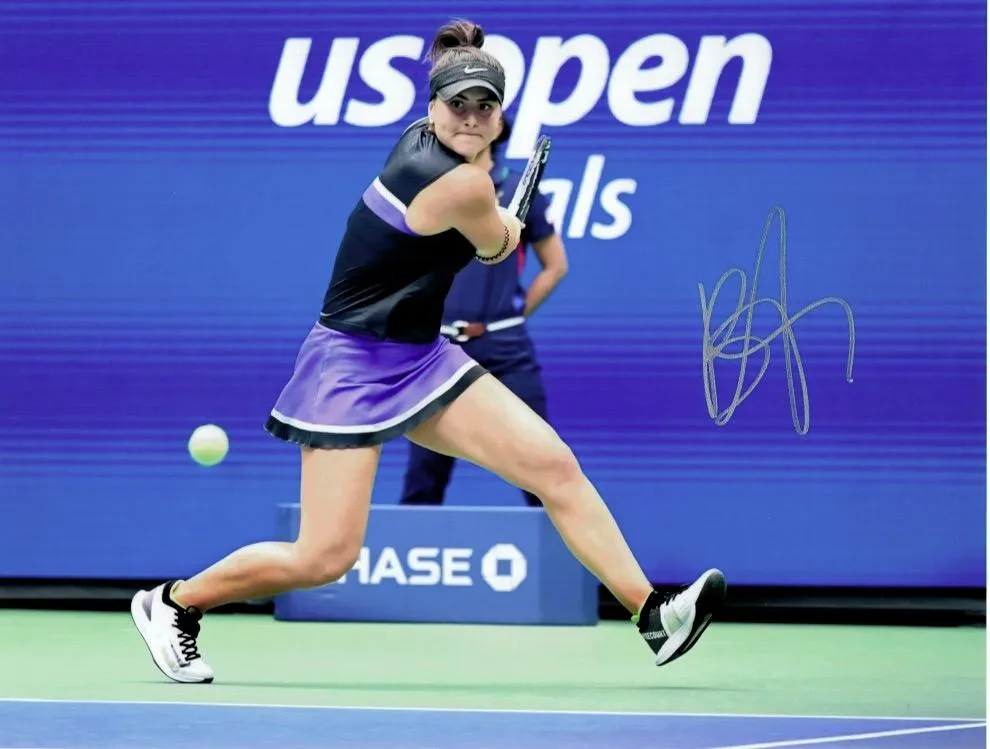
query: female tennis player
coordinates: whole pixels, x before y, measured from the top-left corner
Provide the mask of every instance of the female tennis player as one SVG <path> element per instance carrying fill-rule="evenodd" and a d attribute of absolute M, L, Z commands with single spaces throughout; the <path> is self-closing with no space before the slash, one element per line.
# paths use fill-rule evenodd
<path fill-rule="evenodd" d="M 274 436 L 301 446 L 301 525 L 295 542 L 263 542 L 243 547 L 195 576 L 135 594 L 131 614 L 158 668 L 177 682 L 211 682 L 215 676 L 196 645 L 203 612 L 227 603 L 269 597 L 294 589 L 317 587 L 339 579 L 354 565 L 363 542 L 382 443 L 401 435 L 431 450 L 480 465 L 539 498 L 570 550 L 626 607 L 660 666 L 691 649 L 725 596 L 725 579 L 719 570 L 709 570 L 678 594 L 664 596 L 654 590 L 628 547 L 606 505 L 561 437 L 515 395 L 440 333 L 445 298 L 455 274 L 476 256 L 484 262 L 500 262 L 519 244 L 520 218 L 499 205 L 490 173 L 474 162 L 499 133 L 505 82 L 501 63 L 481 48 L 485 37 L 479 25 L 457 20 L 439 30 L 432 45 L 428 117 L 409 126 L 349 216 L 319 317 L 300 348 L 292 375 L 276 401 L 265 428 Z"/>

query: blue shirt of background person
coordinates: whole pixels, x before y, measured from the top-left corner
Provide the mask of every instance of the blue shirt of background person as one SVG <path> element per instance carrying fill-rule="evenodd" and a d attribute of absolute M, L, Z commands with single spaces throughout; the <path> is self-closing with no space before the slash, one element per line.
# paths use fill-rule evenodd
<path fill-rule="evenodd" d="M 543 418 L 547 419 L 547 398 L 535 349 L 525 322 L 555 289 L 568 270 L 567 254 L 561 238 L 547 218 L 549 202 L 537 191 L 525 220 L 525 226 L 514 256 L 494 266 L 472 261 L 456 275 L 445 303 L 442 332 L 463 347 L 466 353 L 489 371 Z M 455 460 L 410 443 L 409 457 L 400 504 L 434 505 L 442 504 Z M 509 167 L 498 155 L 499 146 L 508 140 L 511 124 L 506 120 L 503 130 L 494 143 L 486 161 L 480 157 L 476 163 L 488 165 L 500 205 L 508 206 L 521 176 L 521 171 Z M 527 287 L 523 286 L 522 278 L 527 258 L 526 247 L 532 248 L 542 268 Z M 531 506 L 540 506 L 540 501 L 533 495 L 523 491 L 524 501 Z"/>
<path fill-rule="evenodd" d="M 527 245 L 538 247 L 541 242 L 555 236 L 555 230 L 546 217 L 548 203 L 545 197 L 537 191 L 527 215 L 521 241 L 515 252 L 515 257 L 494 266 L 472 261 L 457 274 L 446 300 L 444 322 L 449 325 L 458 320 L 490 322 L 522 315 L 528 317 L 532 309 L 527 309 L 527 291 L 523 287 L 521 278 L 527 258 L 525 249 Z M 502 159 L 495 157 L 491 173 L 500 205 L 507 206 L 521 178 L 521 173 L 505 164 Z M 566 261 L 545 271 L 553 274 L 555 282 L 560 280 L 566 268 Z M 552 285 L 546 284 L 545 291 L 551 291 Z M 551 259 L 557 260 L 556 252 Z"/>

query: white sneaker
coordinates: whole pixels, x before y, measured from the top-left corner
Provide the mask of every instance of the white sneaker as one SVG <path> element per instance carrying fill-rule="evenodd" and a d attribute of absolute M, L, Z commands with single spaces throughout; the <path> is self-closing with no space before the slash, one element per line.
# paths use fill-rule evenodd
<path fill-rule="evenodd" d="M 144 640 L 157 667 L 170 679 L 184 683 L 208 683 L 213 681 L 214 675 L 212 670 L 203 660 L 198 650 L 197 639 L 200 629 L 201 611 L 193 607 L 182 608 L 168 596 L 173 582 L 168 582 L 149 591 L 139 591 L 131 600 L 131 614 L 135 625 Z"/>
<path fill-rule="evenodd" d="M 636 621 L 641 634 L 655 654 L 655 662 L 658 667 L 675 660 L 690 650 L 710 623 L 712 617 L 724 601 L 726 593 L 726 582 L 723 573 L 716 569 L 710 569 L 701 575 L 694 583 L 678 592 L 662 597 L 656 593 L 651 593 Z"/>

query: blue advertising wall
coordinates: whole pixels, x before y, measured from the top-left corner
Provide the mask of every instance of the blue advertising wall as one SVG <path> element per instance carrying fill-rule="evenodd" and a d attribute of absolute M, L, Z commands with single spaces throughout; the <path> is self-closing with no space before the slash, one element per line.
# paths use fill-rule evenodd
<path fill-rule="evenodd" d="M 259 1 L 11 2 L 0 5 L 0 577 L 143 577 L 187 575 L 239 545 L 273 536 L 277 504 L 297 501 L 298 453 L 261 428 L 319 307 L 345 218 L 405 126 L 426 111 L 425 51 L 438 25 L 460 15 L 482 23 L 507 70 L 515 132 L 508 156 L 522 160 L 540 131 L 555 139 L 543 189 L 570 255 L 571 272 L 530 324 L 544 370 L 553 421 L 604 496 L 652 580 L 676 583 L 719 565 L 734 584 L 840 586 L 981 586 L 985 585 L 986 409 L 986 6 L 980 2 L 741 2 L 463 3 Z M 521 504 L 517 490 L 470 466 L 458 466 L 448 500 L 455 505 Z M 231 455 L 214 469 L 197 466 L 185 452 L 189 432 L 202 423 L 219 423 L 231 437 Z M 373 502 L 396 503 L 406 456 L 401 439 L 385 449 Z"/>

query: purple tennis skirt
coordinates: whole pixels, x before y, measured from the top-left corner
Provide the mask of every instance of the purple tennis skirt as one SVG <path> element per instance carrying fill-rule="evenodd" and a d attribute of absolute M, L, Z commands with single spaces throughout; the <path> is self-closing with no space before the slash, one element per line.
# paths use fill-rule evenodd
<path fill-rule="evenodd" d="M 383 341 L 346 334 L 316 323 L 301 346 L 292 375 L 279 396 L 265 426 L 269 433 L 286 441 L 314 447 L 356 447 L 380 444 L 404 433 L 418 425 L 450 403 L 487 371 L 443 335 L 428 345 Z"/>

